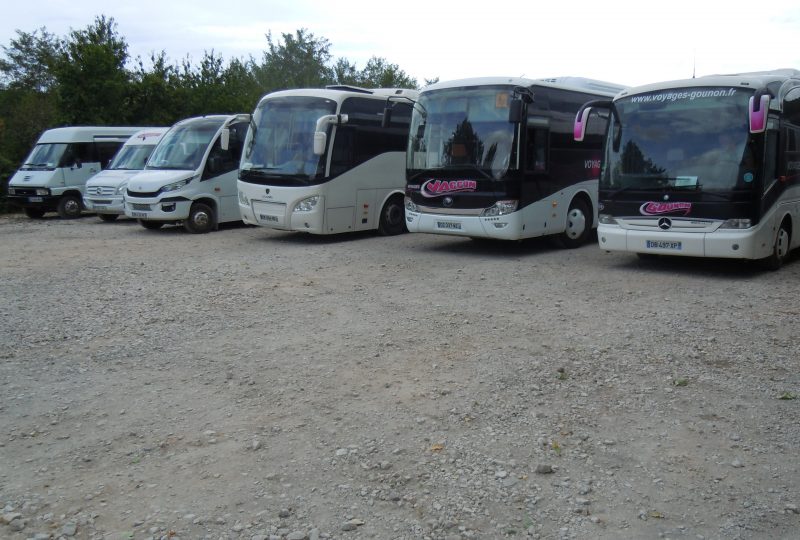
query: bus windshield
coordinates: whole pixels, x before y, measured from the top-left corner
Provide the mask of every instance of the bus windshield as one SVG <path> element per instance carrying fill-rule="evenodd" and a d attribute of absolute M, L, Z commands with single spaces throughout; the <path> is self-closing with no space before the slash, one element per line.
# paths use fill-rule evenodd
<path fill-rule="evenodd" d="M 737 189 L 750 189 L 755 184 L 757 169 L 748 127 L 748 101 L 753 92 L 743 88 L 707 87 L 662 90 L 656 92 L 631 96 L 615 101 L 609 126 L 605 165 L 600 181 L 600 189 L 662 190 L 667 189 L 684 189 L 696 191 L 729 191 Z"/>
<path fill-rule="evenodd" d="M 36 145 L 29 156 L 25 161 L 21 169 L 24 170 L 47 169 L 54 169 L 58 167 L 68 145 L 64 143 L 45 143 Z"/>
<path fill-rule="evenodd" d="M 108 169 L 117 170 L 143 170 L 147 160 L 156 145 L 126 145 L 121 148 L 109 165 Z"/>
<path fill-rule="evenodd" d="M 409 172 L 436 169 L 471 169 L 480 171 L 488 178 L 500 181 L 508 170 L 514 141 L 515 124 L 509 122 L 509 105 L 513 88 L 506 86 L 485 86 L 481 87 L 451 88 L 422 93 L 412 115 L 411 134 L 407 155 L 407 168 Z"/>
<path fill-rule="evenodd" d="M 325 98 L 305 96 L 286 96 L 272 98 L 260 103 L 253 116 L 253 120 L 245 142 L 241 170 L 241 178 L 250 175 L 289 176 L 303 180 L 310 180 L 324 176 L 325 157 L 315 155 L 313 145 L 316 124 L 319 117 L 336 113 L 336 102 Z M 328 139 L 330 140 L 330 126 L 328 126 Z"/>
<path fill-rule="evenodd" d="M 145 168 L 161 170 L 169 169 L 182 170 L 195 170 L 200 167 L 207 148 L 224 122 L 224 118 L 216 119 L 208 118 L 176 126 L 169 130 L 153 152 Z"/>

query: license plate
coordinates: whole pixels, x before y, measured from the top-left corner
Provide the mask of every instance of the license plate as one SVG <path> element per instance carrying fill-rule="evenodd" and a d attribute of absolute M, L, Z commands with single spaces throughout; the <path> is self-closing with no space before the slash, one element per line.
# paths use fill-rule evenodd
<path fill-rule="evenodd" d="M 108 207 L 107 206 L 101 205 L 94 205 L 94 210 L 104 210 Z"/>
<path fill-rule="evenodd" d="M 456 230 L 461 230 L 462 228 L 461 223 L 459 222 L 441 221 L 437 221 L 437 229 Z"/>
<path fill-rule="evenodd" d="M 43 202 L 43 198 L 41 197 L 30 197 L 29 196 L 28 201 L 33 203 L 36 202 Z"/>
<path fill-rule="evenodd" d="M 148 217 L 148 213 L 144 212 L 131 212 L 132 217 L 139 218 L 146 218 Z"/>
<path fill-rule="evenodd" d="M 277 222 L 275 223 L 279 222 L 279 218 L 277 216 L 273 216 L 269 215 L 259 214 L 259 219 L 262 221 Z"/>
<path fill-rule="evenodd" d="M 649 249 L 657 249 L 678 250 L 682 250 L 682 242 L 678 241 L 658 241 L 646 240 L 646 247 Z"/>

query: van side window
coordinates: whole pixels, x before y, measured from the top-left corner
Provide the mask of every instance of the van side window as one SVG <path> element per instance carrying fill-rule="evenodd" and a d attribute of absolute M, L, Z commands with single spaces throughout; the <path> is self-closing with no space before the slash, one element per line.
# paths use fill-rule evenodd
<path fill-rule="evenodd" d="M 69 143 L 66 149 L 59 164 L 59 167 L 72 167 L 77 164 L 90 163 L 95 161 L 93 143 Z"/>
<path fill-rule="evenodd" d="M 118 142 L 97 142 L 95 145 L 95 150 L 97 157 L 97 161 L 99 161 L 102 169 L 106 168 L 123 143 Z"/>
<path fill-rule="evenodd" d="M 208 156 L 201 180 L 209 179 L 237 169 L 239 165 L 238 157 L 241 153 L 241 144 L 238 145 L 238 151 L 231 144 L 227 150 L 222 150 L 220 139 L 216 139 Z"/>

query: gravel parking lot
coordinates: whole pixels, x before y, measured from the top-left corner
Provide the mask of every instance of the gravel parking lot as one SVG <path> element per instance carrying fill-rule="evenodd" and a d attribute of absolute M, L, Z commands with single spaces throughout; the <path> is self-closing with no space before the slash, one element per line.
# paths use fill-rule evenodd
<path fill-rule="evenodd" d="M 497 244 L 428 235 L 319 237 L 238 226 L 198 237 L 173 227 L 148 232 L 130 220 L 102 224 L 97 217 L 32 220 L 14 215 L 0 218 L 0 386 L 0 538 L 172 539 L 465 538 L 797 538 L 800 530 L 800 327 L 800 263 L 797 256 L 779 272 L 763 272 L 746 263 L 681 259 L 641 261 L 634 256 L 604 253 L 594 245 L 559 251 L 545 241 Z"/>

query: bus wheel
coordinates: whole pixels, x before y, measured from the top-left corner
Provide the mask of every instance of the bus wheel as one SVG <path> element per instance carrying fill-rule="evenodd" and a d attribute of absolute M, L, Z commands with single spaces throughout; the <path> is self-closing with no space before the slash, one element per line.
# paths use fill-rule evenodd
<path fill-rule="evenodd" d="M 213 213 L 212 209 L 207 204 L 201 203 L 194 203 L 191 208 L 188 218 L 184 221 L 184 226 L 187 231 L 194 234 L 200 234 L 207 233 L 212 230 L 214 224 Z"/>
<path fill-rule="evenodd" d="M 141 220 L 141 219 L 137 221 L 143 228 L 150 230 L 156 230 L 161 228 L 164 224 L 163 222 L 155 221 Z"/>
<path fill-rule="evenodd" d="M 397 235 L 406 232 L 404 207 L 401 199 L 397 197 L 393 197 L 388 200 L 381 211 L 378 230 L 380 234 L 386 236 Z"/>
<path fill-rule="evenodd" d="M 788 258 L 791 236 L 786 222 L 783 222 L 777 232 L 771 255 L 762 260 L 762 265 L 765 269 L 774 271 L 779 269 Z"/>
<path fill-rule="evenodd" d="M 118 217 L 118 215 L 116 214 L 98 214 L 99 217 L 102 221 L 107 222 L 111 222 L 115 221 Z"/>
<path fill-rule="evenodd" d="M 79 217 L 81 215 L 82 205 L 80 198 L 74 195 L 64 195 L 59 200 L 57 207 L 57 214 L 63 219 L 71 219 Z"/>
<path fill-rule="evenodd" d="M 24 208 L 24 212 L 26 216 L 32 219 L 40 219 L 45 215 L 45 211 L 39 208 Z"/>
<path fill-rule="evenodd" d="M 568 211 L 565 231 L 560 235 L 559 240 L 564 247 L 570 249 L 576 248 L 584 244 L 587 240 L 591 231 L 591 216 L 590 209 L 582 198 L 576 198 L 571 203 Z"/>

